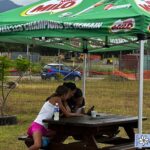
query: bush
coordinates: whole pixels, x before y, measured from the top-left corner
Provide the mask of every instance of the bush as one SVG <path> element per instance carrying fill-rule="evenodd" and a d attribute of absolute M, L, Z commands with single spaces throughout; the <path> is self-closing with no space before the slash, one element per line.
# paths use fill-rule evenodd
<path fill-rule="evenodd" d="M 56 73 L 56 78 L 58 81 L 62 81 L 64 79 L 64 75 L 63 75 L 60 73 Z"/>
<path fill-rule="evenodd" d="M 42 66 L 41 65 L 36 63 L 37 64 L 32 64 L 31 66 L 31 70 L 32 74 L 39 74 L 41 72 Z"/>
<path fill-rule="evenodd" d="M 29 69 L 30 63 L 27 59 L 21 58 L 23 59 L 18 59 L 14 61 L 10 60 L 8 57 L 4 56 L 0 56 L 0 73 L 1 89 L 1 94 L 2 96 L 0 98 L 0 112 L 2 116 L 4 115 L 6 104 L 9 94 L 11 93 L 14 88 L 16 88 L 21 78 L 23 77 L 24 73 L 25 72 Z M 17 80 L 15 81 L 13 81 L 7 82 L 7 80 L 6 76 L 8 75 L 9 71 L 10 68 L 13 67 L 14 65 L 15 67 L 19 73 L 19 76 Z"/>

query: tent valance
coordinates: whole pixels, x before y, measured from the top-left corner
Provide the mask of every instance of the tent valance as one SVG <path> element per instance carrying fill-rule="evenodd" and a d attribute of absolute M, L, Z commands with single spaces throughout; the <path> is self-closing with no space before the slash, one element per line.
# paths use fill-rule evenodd
<path fill-rule="evenodd" d="M 85 0 L 41 0 L 40 2 L 27 6 L 19 8 L 15 10 L 11 10 L 0 14 L 1 21 L 0 22 L 0 36 L 11 34 L 14 34 L 20 36 L 31 36 L 38 37 L 36 36 L 59 37 L 66 37 L 70 38 L 79 37 L 89 38 L 90 37 L 111 36 L 118 35 L 122 36 L 131 35 L 135 36 L 138 34 L 144 34 L 149 36 L 150 26 L 149 22 L 150 22 L 149 12 L 150 8 L 148 1 L 138 0 L 91 0 L 93 1 Z"/>

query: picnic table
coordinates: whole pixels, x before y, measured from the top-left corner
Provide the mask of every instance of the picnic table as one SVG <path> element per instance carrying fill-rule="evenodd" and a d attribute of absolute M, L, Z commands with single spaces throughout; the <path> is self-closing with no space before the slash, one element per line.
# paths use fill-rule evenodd
<path fill-rule="evenodd" d="M 60 142 L 56 142 L 50 149 L 65 150 L 76 150 L 77 148 L 81 150 L 94 150 L 103 149 L 102 147 L 97 144 L 103 143 L 114 144 L 114 145 L 121 144 L 125 144 L 129 143 L 133 145 L 134 139 L 134 128 L 138 128 L 138 117 L 124 116 L 119 115 L 107 114 L 99 113 L 97 117 L 95 118 L 86 115 L 82 117 L 76 117 L 62 118 L 61 117 L 59 121 L 54 121 L 53 119 L 47 120 L 43 120 L 43 122 L 48 124 L 48 128 L 55 130 L 58 136 L 66 137 L 71 136 L 79 138 L 79 140 L 75 142 L 66 144 L 64 144 Z M 120 128 L 118 127 L 123 127 L 124 129 L 127 134 L 128 138 L 118 137 L 113 136 L 114 133 Z M 108 135 L 113 135 L 111 136 L 107 136 Z"/>

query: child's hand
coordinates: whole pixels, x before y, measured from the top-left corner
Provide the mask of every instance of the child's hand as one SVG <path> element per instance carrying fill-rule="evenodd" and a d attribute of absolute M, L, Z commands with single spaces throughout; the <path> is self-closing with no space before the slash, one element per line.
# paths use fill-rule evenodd
<path fill-rule="evenodd" d="M 79 116 L 86 116 L 83 114 L 76 114 Z"/>
<path fill-rule="evenodd" d="M 94 106 L 93 106 L 87 111 L 87 115 L 91 115 L 91 111 L 94 110 Z"/>

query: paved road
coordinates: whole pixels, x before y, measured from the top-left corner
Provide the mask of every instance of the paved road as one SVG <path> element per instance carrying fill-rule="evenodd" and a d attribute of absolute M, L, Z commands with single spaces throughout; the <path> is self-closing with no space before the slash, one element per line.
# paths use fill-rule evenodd
<path fill-rule="evenodd" d="M 29 79 L 34 80 L 41 80 L 41 77 L 39 76 L 34 76 L 30 75 L 32 76 L 24 76 L 23 79 L 26 79 L 31 80 Z M 98 76 L 94 77 L 87 77 L 87 80 L 100 80 L 104 79 L 104 76 Z M 9 76 L 7 77 L 11 80 L 15 80 L 18 79 L 19 76 Z"/>
<path fill-rule="evenodd" d="M 34 76 L 30 75 L 32 76 L 23 76 L 23 79 L 28 79 L 41 80 L 41 77 L 39 76 Z M 8 78 L 14 80 L 19 78 L 19 76 L 8 76 Z"/>

